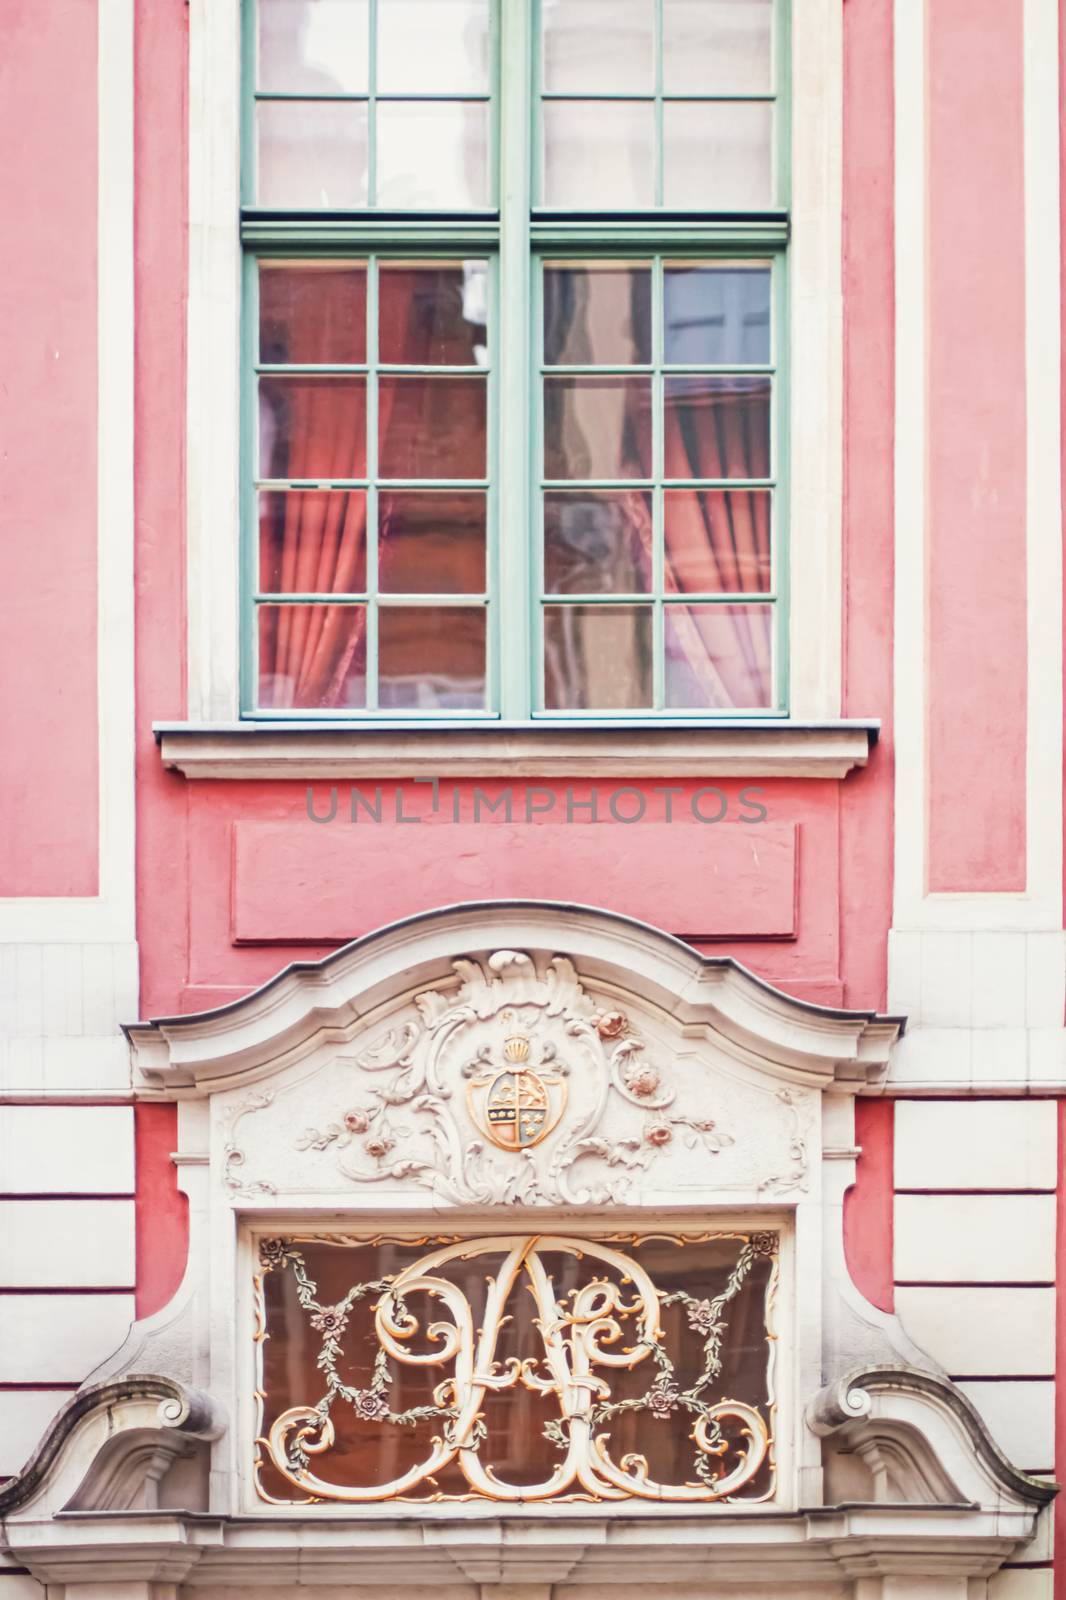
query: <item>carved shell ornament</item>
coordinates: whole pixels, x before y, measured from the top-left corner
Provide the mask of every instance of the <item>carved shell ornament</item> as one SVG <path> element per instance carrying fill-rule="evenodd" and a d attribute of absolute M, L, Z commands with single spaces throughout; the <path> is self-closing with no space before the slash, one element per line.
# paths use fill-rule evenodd
<path fill-rule="evenodd" d="M 636 1175 L 643 1174 L 675 1139 L 713 1155 L 735 1141 L 712 1121 L 677 1113 L 677 1093 L 664 1066 L 652 1061 L 623 1011 L 601 1009 L 585 992 L 569 959 L 556 955 L 540 973 L 528 954 L 503 950 L 481 962 L 456 960 L 457 990 L 423 992 L 414 998 L 420 1019 L 392 1028 L 352 1060 L 352 1097 L 324 1127 L 307 1127 L 294 1142 L 300 1152 L 332 1152 L 342 1174 L 354 1184 L 412 1181 L 453 1204 L 601 1204 L 624 1202 Z M 607 1110 L 624 1112 L 604 1130 Z"/>

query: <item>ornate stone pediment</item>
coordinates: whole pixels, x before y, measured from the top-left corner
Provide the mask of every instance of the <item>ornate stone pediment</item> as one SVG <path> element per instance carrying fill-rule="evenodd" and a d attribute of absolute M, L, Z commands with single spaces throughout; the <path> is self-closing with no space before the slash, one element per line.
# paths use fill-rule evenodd
<path fill-rule="evenodd" d="M 807 1189 L 818 1096 L 814 1090 L 747 1070 L 722 1051 L 698 1050 L 652 1010 L 594 992 L 581 981 L 570 957 L 505 949 L 452 962 L 451 982 L 422 991 L 360 1036 L 353 1047 L 326 1053 L 310 1073 L 292 1068 L 273 1086 L 225 1095 L 222 1180 L 235 1199 L 338 1191 L 351 1196 L 398 1191 L 458 1206 L 511 1204 L 569 1206 L 637 1203 L 641 1190 L 780 1194 Z"/>

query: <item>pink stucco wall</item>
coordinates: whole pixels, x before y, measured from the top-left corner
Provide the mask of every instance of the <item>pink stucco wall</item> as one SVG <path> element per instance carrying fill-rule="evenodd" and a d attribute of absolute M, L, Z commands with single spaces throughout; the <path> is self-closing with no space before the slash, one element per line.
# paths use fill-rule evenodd
<path fill-rule="evenodd" d="M 939 0 L 929 9 L 928 78 L 928 500 L 927 523 L 928 629 L 929 889 L 934 892 L 1016 891 L 1025 889 L 1026 455 L 1022 0 Z"/>
<path fill-rule="evenodd" d="M 0 252 L 0 620 L 0 743 L 5 769 L 0 791 L 0 896 L 90 896 L 98 883 L 97 641 L 97 312 L 96 247 L 97 169 L 95 0 L 42 4 L 36 0 L 5 0 L 0 65 L 0 212 L 4 219 Z"/>

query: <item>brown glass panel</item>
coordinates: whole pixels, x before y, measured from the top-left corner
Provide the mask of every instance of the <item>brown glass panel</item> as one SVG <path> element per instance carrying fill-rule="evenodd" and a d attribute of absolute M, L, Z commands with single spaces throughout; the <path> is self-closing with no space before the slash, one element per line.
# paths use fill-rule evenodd
<path fill-rule="evenodd" d="M 480 479 L 486 476 L 486 379 L 477 377 L 423 375 L 401 376 L 382 375 L 379 380 L 379 475 L 386 479 Z"/>
<path fill-rule="evenodd" d="M 263 605 L 258 608 L 258 682 L 259 704 L 263 709 L 360 709 L 366 705 L 366 613 L 363 605 L 293 605 Z"/>
<path fill-rule="evenodd" d="M 544 707 L 555 710 L 604 710 L 648 708 L 653 703 L 651 606 L 580 605 L 550 606 L 544 607 Z"/>
<path fill-rule="evenodd" d="M 366 468 L 366 383 L 362 378 L 268 376 L 259 380 L 259 477 L 264 478 L 327 481 L 365 477 Z"/>
<path fill-rule="evenodd" d="M 648 478 L 651 473 L 651 379 L 646 377 L 545 377 L 544 382 L 544 477 L 557 480 Z"/>
<path fill-rule="evenodd" d="M 652 496 L 642 491 L 551 491 L 544 495 L 544 587 L 547 594 L 646 593 L 652 585 Z"/>
<path fill-rule="evenodd" d="M 764 490 L 701 491 L 681 489 L 664 492 L 665 571 L 667 588 L 687 592 L 769 592 L 771 585 L 771 492 Z"/>
<path fill-rule="evenodd" d="M 366 359 L 366 269 L 363 264 L 339 266 L 317 263 L 297 266 L 263 261 L 259 269 L 259 359 L 264 364 L 331 365 L 362 364 Z"/>
<path fill-rule="evenodd" d="M 771 380 L 767 377 L 706 376 L 666 377 L 665 382 L 665 477 L 674 479 L 697 478 L 764 478 L 770 476 L 770 412 Z"/>
<path fill-rule="evenodd" d="M 486 610 L 477 607 L 381 606 L 378 613 L 378 643 L 379 705 L 381 709 L 482 710 L 485 703 L 486 639 Z"/>
<path fill-rule="evenodd" d="M 487 349 L 487 263 L 483 260 L 410 264 L 382 263 L 379 275 L 379 359 L 383 364 L 421 365 L 485 366 Z"/>
<path fill-rule="evenodd" d="M 479 594 L 485 591 L 486 496 L 483 492 L 413 491 L 382 491 L 379 497 L 379 564 L 378 587 L 382 593 L 434 593 Z"/>
<path fill-rule="evenodd" d="M 670 604 L 665 609 L 665 690 L 667 706 L 676 709 L 757 709 L 773 706 L 772 606 L 764 605 L 739 606 Z"/>
<path fill-rule="evenodd" d="M 667 1486 L 699 1482 L 692 1428 L 699 1408 L 733 1400 L 757 1410 L 767 1431 L 773 1419 L 768 1318 L 777 1241 L 772 1234 L 642 1239 L 624 1235 L 600 1240 L 616 1259 L 605 1261 L 575 1244 L 538 1247 L 537 1262 L 557 1306 L 566 1308 L 594 1278 L 621 1289 L 616 1305 L 621 1337 L 612 1348 L 639 1348 L 640 1295 L 626 1266 L 632 1261 L 654 1284 L 668 1375 L 646 1349 L 629 1368 L 597 1366 L 609 1392 L 598 1395 L 594 1424 L 616 1466 L 631 1454 L 645 1457 L 650 1477 Z M 448 1361 L 412 1365 L 388 1355 L 382 1374 L 374 1312 L 394 1280 L 451 1241 L 433 1237 L 333 1245 L 319 1240 L 271 1240 L 261 1247 L 265 1339 L 260 1345 L 264 1437 L 290 1406 L 312 1408 L 327 1394 L 322 1354 L 351 1392 L 330 1407 L 334 1443 L 310 1458 L 312 1471 L 330 1485 L 383 1488 L 415 1468 L 409 1498 L 470 1495 L 471 1486 L 454 1460 L 436 1472 L 432 1483 L 416 1474 L 443 1431 L 438 1388 L 452 1369 Z M 518 1488 L 548 1480 L 566 1453 L 559 1392 L 536 1393 L 517 1381 L 500 1391 L 485 1393 L 479 1410 L 485 1431 L 478 1458 L 505 1484 Z M 494 1351 L 497 1372 L 513 1371 L 526 1361 L 538 1377 L 545 1374 L 543 1322 L 522 1267 L 505 1298 Z M 479 1238 L 464 1260 L 459 1252 L 433 1269 L 432 1278 L 463 1296 L 477 1331 L 489 1323 L 489 1284 L 502 1269 L 507 1247 Z M 441 1351 L 443 1340 L 428 1337 L 428 1324 L 457 1325 L 449 1302 L 439 1293 L 414 1289 L 404 1292 L 405 1312 L 414 1320 L 404 1344 L 414 1357 Z M 733 1470 L 747 1449 L 746 1423 L 736 1417 L 722 1421 L 723 1450 L 702 1463 L 710 1477 Z M 263 1451 L 260 1481 L 266 1493 L 299 1504 L 306 1493 L 283 1476 Z M 768 1457 L 738 1493 L 738 1500 L 764 1498 L 774 1485 Z M 355 1110 L 355 1141 L 366 1135 L 365 1115 Z M 719 1328 L 712 1330 L 715 1300 L 721 1304 Z M 684 1403 L 685 1395 L 697 1396 L 697 1408 Z"/>

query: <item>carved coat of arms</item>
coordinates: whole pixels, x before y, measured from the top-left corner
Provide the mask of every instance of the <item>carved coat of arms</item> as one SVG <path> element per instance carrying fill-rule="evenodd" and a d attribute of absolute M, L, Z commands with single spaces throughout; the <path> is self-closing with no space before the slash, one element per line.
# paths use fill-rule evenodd
<path fill-rule="evenodd" d="M 525 1034 L 513 1034 L 504 1041 L 502 1053 L 505 1065 L 497 1068 L 488 1049 L 473 1063 L 468 1088 L 468 1099 L 472 1118 L 482 1133 L 499 1148 L 510 1151 L 526 1149 L 536 1145 L 556 1127 L 565 1109 L 567 1094 L 565 1070 L 553 1060 L 550 1065 L 554 1070 L 531 1064 L 531 1041 Z"/>

